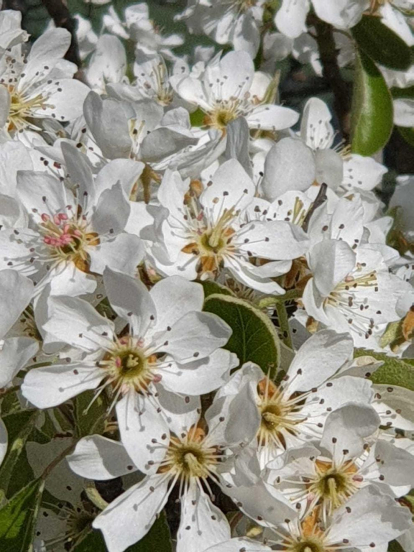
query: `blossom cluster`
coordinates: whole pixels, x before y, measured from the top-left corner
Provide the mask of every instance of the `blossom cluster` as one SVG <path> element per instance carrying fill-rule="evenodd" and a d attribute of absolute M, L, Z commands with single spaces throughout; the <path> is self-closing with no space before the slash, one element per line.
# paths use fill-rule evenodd
<path fill-rule="evenodd" d="M 413 176 L 399 175 L 391 200 L 386 203 L 380 189 L 387 170 L 380 156 L 362 153 L 335 129 L 339 123 L 326 102 L 310 96 L 299 111 L 279 102 L 277 63 L 291 56 L 321 76 L 324 65 L 317 37 L 321 24 L 330 29 L 340 67 L 357 64 L 354 28 L 371 17 L 407 47 L 413 46 L 413 1 L 192 0 L 178 17 L 191 33 L 208 35 L 214 44 L 180 56 L 176 51 L 184 42 L 183 36 L 163 34 L 150 19 L 147 3 L 129 6 L 122 16 L 109 6 L 98 37 L 89 21 L 77 15 L 77 36 L 83 68 L 64 58 L 73 39 L 66 29 L 50 26 L 31 44 L 18 11 L 0 10 L 0 409 L 0 549 L 9 550 L 11 535 L 5 520 L 32 483 L 12 485 L 20 465 L 39 483 L 36 504 L 24 509 L 26 549 L 38 552 L 72 550 L 92 535 L 102 535 L 108 552 L 122 552 L 147 538 L 155 524 L 168 519 L 172 542 L 164 543 L 178 552 L 386 552 L 391 542 L 405 552 L 414 552 L 413 498 L 414 480 L 414 378 L 412 371 L 414 316 Z M 414 84 L 414 64 L 405 71 L 373 65 L 388 86 L 407 91 Z M 394 98 L 394 124 L 410 131 L 414 120 L 414 99 L 401 93 Z"/>

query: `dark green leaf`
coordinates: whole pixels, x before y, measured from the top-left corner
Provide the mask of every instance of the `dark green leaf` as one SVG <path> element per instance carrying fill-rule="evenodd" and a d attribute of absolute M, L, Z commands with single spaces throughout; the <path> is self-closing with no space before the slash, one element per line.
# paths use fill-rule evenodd
<path fill-rule="evenodd" d="M 354 87 L 351 125 L 352 147 L 352 152 L 366 156 L 371 156 L 387 144 L 393 127 L 393 107 L 391 94 L 382 75 L 374 63 L 367 55 L 360 51 L 356 59 L 356 73 Z"/>
<path fill-rule="evenodd" d="M 23 459 L 23 464 L 19 461 L 27 440 L 34 427 L 36 421 L 40 415 L 40 411 L 32 410 L 25 410 L 4 416 L 3 420 L 6 426 L 8 433 L 9 444 L 7 454 L 0 468 L 0 479 L 1 485 L 0 494 L 4 493 L 5 496 L 8 496 L 8 490 L 11 479 L 14 478 L 14 474 L 18 468 L 17 477 L 30 475 L 30 467 L 28 466 L 28 474 L 21 473 L 21 468 L 27 464 L 27 460 Z"/>
<path fill-rule="evenodd" d="M 198 282 L 203 286 L 204 292 L 205 299 L 206 298 L 213 294 L 220 294 L 229 295 L 233 296 L 234 295 L 232 291 L 224 286 L 221 285 L 215 282 L 209 281 L 205 281 L 201 282 Z"/>
<path fill-rule="evenodd" d="M 172 552 L 172 547 L 169 529 L 164 514 L 162 514 L 156 521 L 147 535 L 139 542 L 127 549 L 126 552 Z M 73 552 L 105 552 L 107 551 L 102 534 L 98 531 L 92 530 L 73 550 Z"/>
<path fill-rule="evenodd" d="M 352 28 L 352 34 L 360 49 L 377 63 L 393 69 L 403 71 L 407 69 L 411 64 L 412 57 L 410 47 L 395 32 L 381 22 L 380 18 L 374 15 L 364 15 L 359 23 Z"/>
<path fill-rule="evenodd" d="M 395 540 L 391 542 L 390 541 L 388 548 L 388 552 L 404 552 L 404 550 L 400 544 Z"/>
<path fill-rule="evenodd" d="M 274 375 L 279 365 L 280 353 L 280 343 L 275 328 L 267 316 L 247 302 L 235 297 L 215 294 L 208 297 L 205 302 L 204 310 L 215 314 L 222 318 L 232 328 L 233 332 L 231 337 L 225 348 L 237 354 L 241 365 L 248 361 L 258 364 L 267 375 L 270 369 L 270 375 Z"/>
<path fill-rule="evenodd" d="M 410 146 L 414 147 L 414 129 L 409 127 L 403 127 L 397 126 L 398 131 L 403 138 Z"/>
<path fill-rule="evenodd" d="M 44 481 L 38 479 L 28 485 L 15 495 L 12 498 L 0 511 L 0 549 L 9 552 L 26 552 L 30 551 L 34 536 L 34 532 L 37 515 L 41 500 L 44 485 Z"/>
<path fill-rule="evenodd" d="M 74 400 L 74 413 L 77 433 L 78 437 L 83 437 L 95 433 L 102 433 L 104 426 L 104 420 L 106 413 L 106 404 L 102 394 L 94 400 L 95 395 L 95 391 L 87 391 L 77 396 Z"/>

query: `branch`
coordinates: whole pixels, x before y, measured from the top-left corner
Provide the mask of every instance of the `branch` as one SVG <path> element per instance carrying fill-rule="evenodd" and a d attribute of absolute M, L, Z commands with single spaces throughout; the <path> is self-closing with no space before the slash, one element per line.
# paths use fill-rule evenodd
<path fill-rule="evenodd" d="M 343 79 L 338 64 L 337 57 L 338 53 L 333 34 L 333 27 L 329 24 L 322 21 L 317 17 L 312 14 L 309 18 L 309 24 L 314 26 L 316 33 L 315 38 L 318 46 L 323 72 L 323 76 L 328 82 L 334 96 L 334 108 L 338 118 L 343 138 L 349 142 L 350 132 L 351 93 L 351 85 Z"/>
<path fill-rule="evenodd" d="M 76 34 L 76 27 L 74 19 L 72 18 L 64 0 L 41 0 L 44 6 L 57 27 L 65 28 L 70 32 L 72 37 L 71 44 L 64 58 L 74 63 L 80 68 L 81 66 L 81 62 Z"/>

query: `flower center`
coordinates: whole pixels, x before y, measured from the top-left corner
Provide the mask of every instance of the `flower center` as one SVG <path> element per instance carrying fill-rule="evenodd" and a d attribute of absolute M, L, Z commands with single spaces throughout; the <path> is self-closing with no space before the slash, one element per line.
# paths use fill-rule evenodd
<path fill-rule="evenodd" d="M 297 398 L 291 399 L 286 397 L 280 389 L 268 378 L 264 378 L 258 385 L 259 402 L 258 406 L 261 416 L 261 422 L 258 434 L 258 441 L 263 446 L 275 446 L 278 448 L 285 448 L 286 444 L 285 439 L 286 434 L 297 435 L 297 430 L 296 426 L 304 419 L 300 414 L 300 406 Z"/>
<path fill-rule="evenodd" d="M 216 276 L 222 264 L 224 255 L 233 253 L 234 248 L 231 243 L 232 238 L 235 232 L 231 226 L 231 224 L 235 216 L 233 208 L 224 212 L 213 228 L 209 227 L 206 228 L 205 223 L 201 226 L 196 226 L 192 232 L 192 241 L 181 250 L 185 253 L 193 254 L 199 257 L 199 262 L 196 270 L 201 274 Z"/>
<path fill-rule="evenodd" d="M 182 441 L 174 437 L 171 439 L 167 454 L 163 463 L 162 463 L 159 471 L 164 472 L 168 471 L 186 481 L 192 478 L 198 478 L 205 480 L 209 477 L 214 477 L 217 463 L 219 462 L 221 452 L 215 447 L 209 446 L 207 442 L 207 438 L 204 431 L 198 427 L 193 427 Z"/>
<path fill-rule="evenodd" d="M 333 510 L 339 507 L 355 493 L 358 489 L 356 478 L 356 474 L 358 470 L 357 466 L 351 461 L 348 461 L 338 465 L 316 459 L 316 475 L 309 487 L 309 492 L 319 498 L 328 509 L 328 513 L 332 514 Z"/>
<path fill-rule="evenodd" d="M 136 392 L 146 393 L 151 382 L 160 380 L 158 375 L 153 370 L 157 360 L 155 355 L 147 356 L 142 346 L 142 341 L 132 336 L 125 336 L 116 340 L 112 350 L 105 355 L 98 365 L 107 371 L 108 375 L 108 383 L 112 383 L 115 390 L 128 391 L 132 386 Z"/>
<path fill-rule="evenodd" d="M 286 552 L 325 552 L 325 548 L 322 542 L 317 538 L 308 537 L 305 541 L 296 543 L 291 547 L 286 549 Z"/>
<path fill-rule="evenodd" d="M 235 99 L 233 100 L 223 100 L 217 103 L 212 110 L 204 118 L 203 123 L 207 126 L 223 131 L 224 131 L 229 123 L 245 112 L 241 108 L 240 100 Z"/>
<path fill-rule="evenodd" d="M 10 104 L 8 122 L 8 130 L 10 131 L 15 129 L 19 130 L 29 126 L 37 127 L 28 123 L 27 119 L 34 116 L 33 112 L 46 106 L 45 100 L 41 94 L 39 94 L 32 98 L 27 99 L 11 85 L 8 88 L 10 95 Z"/>
<path fill-rule="evenodd" d="M 55 260 L 73 262 L 80 271 L 89 272 L 89 267 L 87 247 L 99 245 L 100 241 L 97 233 L 88 231 L 86 220 L 82 217 L 69 219 L 66 213 L 61 213 L 51 216 L 45 213 L 41 215 L 42 221 L 39 225 L 39 229 L 43 236 L 43 242 L 47 247 L 51 256 Z"/>

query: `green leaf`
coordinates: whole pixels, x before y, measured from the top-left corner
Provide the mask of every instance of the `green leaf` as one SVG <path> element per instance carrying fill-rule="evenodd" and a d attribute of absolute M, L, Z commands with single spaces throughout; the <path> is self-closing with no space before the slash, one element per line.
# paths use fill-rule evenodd
<path fill-rule="evenodd" d="M 404 127 L 398 126 L 396 127 L 399 133 L 403 138 L 410 146 L 414 147 L 414 129 L 410 127 Z"/>
<path fill-rule="evenodd" d="M 126 552 L 172 552 L 172 547 L 170 534 L 164 513 L 159 517 L 155 522 L 148 534 L 139 542 L 126 549 Z M 102 534 L 98 531 L 92 530 L 73 550 L 73 552 L 106 552 L 107 550 Z"/>
<path fill-rule="evenodd" d="M 393 124 L 393 107 L 391 94 L 382 75 L 374 63 L 367 55 L 360 51 L 356 58 L 356 72 L 354 86 L 351 126 L 352 146 L 352 152 L 369 157 L 386 145 L 392 132 Z"/>
<path fill-rule="evenodd" d="M 229 295 L 234 296 L 233 292 L 229 289 L 222 285 L 212 281 L 204 281 L 202 282 L 198 282 L 203 286 L 204 292 L 205 299 L 206 298 L 213 294 L 218 294 Z"/>
<path fill-rule="evenodd" d="M 84 392 L 77 396 L 74 400 L 74 414 L 76 426 L 77 436 L 82 437 L 95 433 L 102 433 L 104 426 L 104 421 L 106 413 L 106 403 L 102 394 L 100 395 L 94 400 L 96 392 L 93 390 Z"/>
<path fill-rule="evenodd" d="M 237 354 L 241 365 L 248 361 L 258 364 L 266 374 L 274 376 L 279 365 L 280 355 L 280 342 L 275 328 L 268 317 L 250 304 L 238 298 L 224 295 L 213 294 L 206 299 L 204 307 L 205 311 L 213 313 L 217 315 L 229 324 L 233 331 L 232 335 L 225 348 Z"/>
<path fill-rule="evenodd" d="M 191 125 L 196 127 L 200 127 L 203 125 L 204 117 L 205 119 L 205 114 L 202 110 L 198 108 L 197 110 L 190 114 L 190 119 Z"/>
<path fill-rule="evenodd" d="M 388 552 L 404 552 L 404 550 L 400 544 L 395 540 L 391 542 L 390 541 L 388 548 Z"/>
<path fill-rule="evenodd" d="M 39 478 L 25 487 L 12 498 L 0 511 L 0 549 L 9 552 L 31 552 L 34 535 L 35 524 L 42 496 L 44 485 L 44 481 Z"/>
<path fill-rule="evenodd" d="M 4 416 L 3 420 L 6 426 L 8 433 L 9 444 L 7 454 L 0 468 L 0 480 L 1 484 L 0 495 L 8 496 L 8 490 L 10 482 L 14 478 L 14 474 L 18 467 L 17 476 L 21 475 L 25 476 L 26 474 L 21 474 L 22 463 L 19 461 L 27 440 L 40 414 L 39 410 L 25 410 Z M 23 458 L 23 465 L 26 465 L 26 463 Z M 30 469 L 28 466 L 29 476 L 30 474 Z"/>
<path fill-rule="evenodd" d="M 357 357 L 367 355 L 371 356 L 384 363 L 376 372 L 372 374 L 371 379 L 373 383 L 380 384 L 392 385 L 406 388 L 414 392 L 414 359 L 403 359 L 390 357 L 385 354 L 363 349 L 357 349 L 355 356 Z"/>
<path fill-rule="evenodd" d="M 380 18 L 374 15 L 364 15 L 358 24 L 351 29 L 352 34 L 357 43 L 359 48 L 368 56 L 378 63 L 389 68 L 402 71 L 406 70 L 411 64 L 412 57 L 410 47 L 393 31 L 381 22 Z"/>

